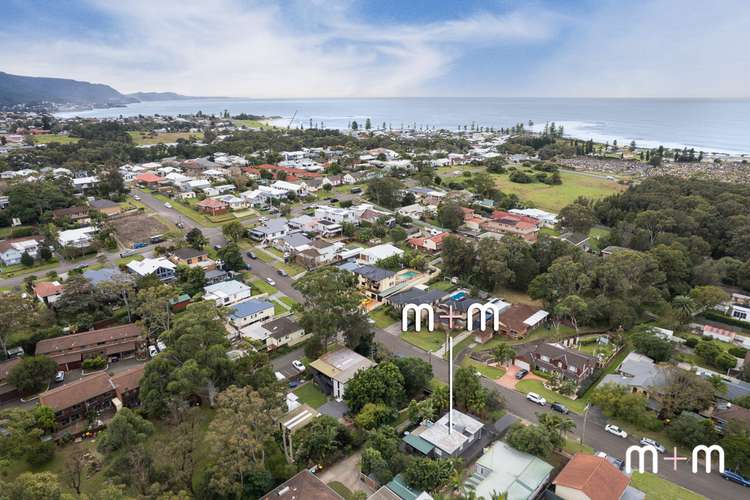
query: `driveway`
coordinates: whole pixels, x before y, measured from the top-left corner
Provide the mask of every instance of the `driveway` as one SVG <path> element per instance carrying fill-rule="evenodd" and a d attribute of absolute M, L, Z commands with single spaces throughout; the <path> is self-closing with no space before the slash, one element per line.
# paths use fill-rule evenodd
<path fill-rule="evenodd" d="M 369 496 L 375 491 L 359 479 L 360 469 L 361 452 L 358 451 L 319 473 L 318 476 L 325 484 L 335 481 L 342 483 L 352 492 L 361 491 L 365 492 Z"/>
<path fill-rule="evenodd" d="M 502 377 L 496 380 L 496 383 L 506 388 L 511 389 L 515 389 L 516 384 L 521 381 L 516 379 L 516 374 L 521 368 L 512 364 L 508 366 L 505 366 L 506 372 Z M 530 372 L 521 380 L 544 380 L 544 379 Z"/>

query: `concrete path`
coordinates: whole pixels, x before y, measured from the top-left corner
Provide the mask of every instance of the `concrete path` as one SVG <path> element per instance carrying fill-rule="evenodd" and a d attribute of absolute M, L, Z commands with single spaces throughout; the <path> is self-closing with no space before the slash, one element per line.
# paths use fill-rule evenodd
<path fill-rule="evenodd" d="M 339 482 L 345 485 L 351 492 L 361 491 L 365 492 L 369 497 L 375 491 L 359 479 L 361 452 L 355 453 L 317 474 L 322 481 L 327 484 L 333 481 Z"/>

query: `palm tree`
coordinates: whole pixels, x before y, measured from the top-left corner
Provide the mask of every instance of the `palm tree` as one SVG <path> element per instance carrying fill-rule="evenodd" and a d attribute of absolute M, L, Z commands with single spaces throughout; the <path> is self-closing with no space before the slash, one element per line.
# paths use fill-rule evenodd
<path fill-rule="evenodd" d="M 679 295 L 672 300 L 672 307 L 681 323 L 687 323 L 692 317 L 696 309 L 695 302 L 689 296 Z"/>

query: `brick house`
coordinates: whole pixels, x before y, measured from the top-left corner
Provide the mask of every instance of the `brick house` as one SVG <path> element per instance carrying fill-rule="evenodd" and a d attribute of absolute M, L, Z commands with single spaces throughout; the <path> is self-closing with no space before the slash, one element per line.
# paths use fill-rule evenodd
<path fill-rule="evenodd" d="M 530 331 L 544 323 L 548 315 L 547 312 L 539 308 L 528 304 L 517 303 L 512 305 L 501 314 L 500 319 L 500 333 L 514 339 L 525 337 Z"/>
<path fill-rule="evenodd" d="M 135 356 L 144 351 L 146 342 L 142 327 L 134 323 L 62 336 L 39 341 L 36 346 L 35 355 L 45 355 L 56 361 L 61 370 L 68 370 L 80 367 L 84 360 L 101 356 L 105 358 L 115 358 L 122 359 Z"/>
<path fill-rule="evenodd" d="M 578 386 L 595 372 L 597 364 L 597 359 L 581 352 L 556 343 L 540 343 L 521 345 L 514 359 L 514 364 L 525 369 L 558 374 L 564 379 L 574 381 Z"/>
<path fill-rule="evenodd" d="M 229 211 L 229 205 L 223 201 L 211 198 L 206 198 L 208 199 L 203 200 L 196 205 L 201 212 L 211 215 L 215 216 L 225 214 Z"/>

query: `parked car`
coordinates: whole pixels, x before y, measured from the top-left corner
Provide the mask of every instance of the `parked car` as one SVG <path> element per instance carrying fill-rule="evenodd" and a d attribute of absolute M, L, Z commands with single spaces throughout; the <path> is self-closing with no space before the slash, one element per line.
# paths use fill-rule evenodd
<path fill-rule="evenodd" d="M 274 280 L 270 278 L 266 278 L 265 280 L 269 285 L 273 286 L 277 285 L 276 284 Z"/>
<path fill-rule="evenodd" d="M 165 201 L 164 206 L 169 209 L 173 208 L 171 204 L 172 203 L 166 202 Z"/>
<path fill-rule="evenodd" d="M 516 371 L 515 377 L 517 380 L 521 380 L 522 379 L 529 373 L 528 370 L 524 369 L 522 369 L 517 372 Z"/>
<path fill-rule="evenodd" d="M 744 477 L 736 471 L 729 469 L 725 469 L 721 476 L 725 479 L 739 484 L 746 487 L 750 487 L 750 479 Z"/>
<path fill-rule="evenodd" d="M 557 411 L 563 414 L 567 414 L 569 413 L 569 409 L 564 405 L 560 403 L 556 402 L 551 404 L 551 409 L 555 411 Z"/>
<path fill-rule="evenodd" d="M 653 446 L 658 452 L 663 454 L 666 450 L 665 449 L 661 444 L 654 440 L 646 437 L 644 437 L 640 440 L 640 444 L 644 446 Z"/>
<path fill-rule="evenodd" d="M 293 380 L 288 383 L 288 387 L 291 388 L 295 388 L 299 386 L 300 384 L 300 382 L 296 380 Z"/>
<path fill-rule="evenodd" d="M 63 371 L 57 371 L 54 378 L 54 381 L 60 383 L 64 381 L 65 377 L 65 372 Z"/>
<path fill-rule="evenodd" d="M 526 395 L 526 399 L 541 406 L 545 406 L 546 404 L 546 400 L 541 395 L 531 392 L 530 392 Z"/>
<path fill-rule="evenodd" d="M 158 351 L 156 347 L 153 345 L 149 345 L 148 349 L 149 355 L 152 358 L 158 355 Z"/>
<path fill-rule="evenodd" d="M 248 251 L 246 254 L 249 258 L 254 260 L 258 258 L 257 257 L 255 253 L 251 251 Z"/>
<path fill-rule="evenodd" d="M 279 371 L 275 371 L 274 374 L 277 380 L 277 381 L 281 381 L 285 380 L 286 377 L 280 372 Z"/>
<path fill-rule="evenodd" d="M 281 269 L 278 269 L 277 272 L 280 276 L 285 277 L 289 276 L 288 275 L 288 274 L 285 270 Z"/>
<path fill-rule="evenodd" d="M 363 192 L 362 188 L 358 187 L 354 187 L 356 188 L 351 188 L 350 192 L 353 194 L 358 194 Z"/>
<path fill-rule="evenodd" d="M 628 436 L 627 432 L 621 429 L 617 426 L 613 424 L 607 424 L 605 427 L 605 431 L 622 438 L 624 439 Z"/>
<path fill-rule="evenodd" d="M 294 367 L 296 369 L 301 372 L 305 371 L 305 367 L 303 363 L 299 360 L 294 360 L 293 359 L 292 364 Z"/>
<path fill-rule="evenodd" d="M 136 194 L 137 195 L 133 195 L 133 199 L 140 202 L 141 198 L 140 196 Z"/>
<path fill-rule="evenodd" d="M 156 345 L 159 352 L 164 352 L 162 351 L 166 350 L 166 346 L 161 340 L 157 341 Z"/>
<path fill-rule="evenodd" d="M 219 250 L 223 247 L 222 246 L 217 244 L 213 246 L 214 250 L 218 251 Z"/>

